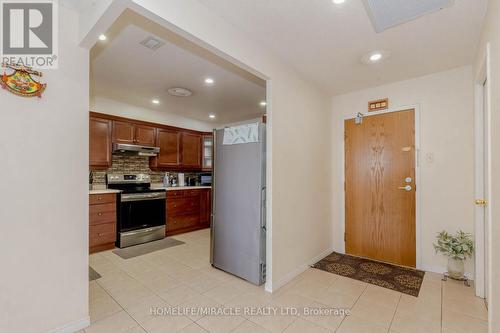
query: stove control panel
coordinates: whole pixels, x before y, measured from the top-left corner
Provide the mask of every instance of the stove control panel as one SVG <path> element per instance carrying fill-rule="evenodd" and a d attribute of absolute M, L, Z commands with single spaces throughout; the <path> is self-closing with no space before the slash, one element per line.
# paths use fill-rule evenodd
<path fill-rule="evenodd" d="M 150 183 L 150 175 L 148 174 L 108 174 L 107 176 L 108 184 L 113 184 L 134 183 Z"/>

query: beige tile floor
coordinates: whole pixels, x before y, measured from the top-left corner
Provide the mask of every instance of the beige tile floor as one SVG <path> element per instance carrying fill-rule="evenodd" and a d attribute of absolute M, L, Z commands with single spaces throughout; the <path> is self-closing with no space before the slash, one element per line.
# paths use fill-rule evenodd
<path fill-rule="evenodd" d="M 90 283 L 90 307 L 91 325 L 84 333 L 104 333 L 233 332 L 237 333 L 284 332 L 393 333 L 478 333 L 487 332 L 487 312 L 483 301 L 474 296 L 473 289 L 452 281 L 442 282 L 439 275 L 427 272 L 419 298 L 414 297 L 314 269 L 310 269 L 273 294 L 209 266 L 209 230 L 203 230 L 174 237 L 187 243 L 136 258 L 124 260 L 109 251 L 91 255 L 89 264 L 103 277 Z M 193 313 L 177 316 L 151 315 L 151 307 L 173 307 L 208 307 L 229 309 L 250 307 L 283 308 L 290 307 L 301 308 L 306 307 L 319 309 L 344 308 L 352 309 L 349 316 L 296 315 L 288 314 L 274 316 L 241 314 L 237 315 L 215 316 Z"/>

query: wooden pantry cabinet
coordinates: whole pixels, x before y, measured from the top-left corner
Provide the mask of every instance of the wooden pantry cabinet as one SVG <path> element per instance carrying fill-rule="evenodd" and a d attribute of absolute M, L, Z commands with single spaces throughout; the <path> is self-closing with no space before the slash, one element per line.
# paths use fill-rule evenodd
<path fill-rule="evenodd" d="M 116 239 L 117 211 L 117 201 L 116 194 L 91 194 L 89 197 L 89 252 L 93 253 L 114 248 Z"/>
<path fill-rule="evenodd" d="M 211 205 L 211 189 L 190 189 L 186 190 L 173 190 L 167 191 L 167 201 L 166 208 L 167 212 L 166 227 L 166 236 L 169 236 L 192 231 L 207 228 L 210 226 Z"/>

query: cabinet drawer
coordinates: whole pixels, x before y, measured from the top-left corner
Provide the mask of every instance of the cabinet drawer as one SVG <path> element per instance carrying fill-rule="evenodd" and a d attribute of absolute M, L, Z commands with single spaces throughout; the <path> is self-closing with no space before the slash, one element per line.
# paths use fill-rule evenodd
<path fill-rule="evenodd" d="M 109 204 L 91 205 L 89 208 L 89 225 L 95 225 L 112 222 L 116 222 L 116 203 L 107 203 Z"/>
<path fill-rule="evenodd" d="M 111 243 L 115 242 L 116 238 L 116 223 L 105 223 L 107 224 L 102 224 L 94 226 L 90 226 L 89 233 L 89 246 L 91 247 Z"/>
<path fill-rule="evenodd" d="M 168 191 L 167 192 L 167 197 L 188 197 L 199 196 L 200 194 L 200 190 L 170 190 Z"/>
<path fill-rule="evenodd" d="M 167 193 L 167 197 L 179 197 L 183 196 L 183 193 L 181 193 L 185 191 L 181 190 L 167 190 L 166 195 Z"/>
<path fill-rule="evenodd" d="M 200 202 L 199 197 L 181 197 L 177 198 L 171 198 L 169 201 L 167 198 L 167 214 L 170 215 L 198 214 L 200 207 Z"/>
<path fill-rule="evenodd" d="M 111 203 L 116 203 L 116 194 L 112 193 L 110 194 L 98 194 L 90 195 L 89 202 L 90 205 L 102 204 Z"/>
<path fill-rule="evenodd" d="M 169 231 L 186 228 L 193 227 L 198 225 L 200 219 L 199 214 L 190 214 L 192 215 L 170 216 L 167 219 L 167 223 L 166 227 L 167 231 Z"/>

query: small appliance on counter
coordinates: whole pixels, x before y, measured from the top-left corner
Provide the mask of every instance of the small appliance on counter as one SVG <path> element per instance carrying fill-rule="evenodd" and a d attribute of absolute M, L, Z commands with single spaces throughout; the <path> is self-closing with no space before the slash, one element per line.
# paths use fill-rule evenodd
<path fill-rule="evenodd" d="M 163 185 L 166 189 L 166 187 L 170 187 L 171 185 L 171 176 L 169 172 L 166 172 L 163 178 Z"/>
<path fill-rule="evenodd" d="M 108 174 L 107 177 L 108 188 L 122 191 L 119 196 L 119 210 L 117 228 L 117 247 L 122 248 L 165 238 L 166 202 L 166 194 L 165 190 L 155 190 L 151 189 L 151 184 L 150 175 L 146 174 L 130 174 L 126 175 L 112 174 Z"/>
<path fill-rule="evenodd" d="M 201 186 L 212 186 L 212 174 L 210 173 L 204 173 L 200 174 L 200 179 L 199 181 Z"/>
<path fill-rule="evenodd" d="M 178 173 L 177 175 L 178 185 L 179 187 L 183 187 L 186 186 L 185 179 L 185 174 L 183 173 Z"/>
<path fill-rule="evenodd" d="M 196 175 L 191 175 L 193 174 L 186 176 L 186 185 L 189 186 L 198 186 L 199 183 L 198 178 L 200 178 Z"/>

